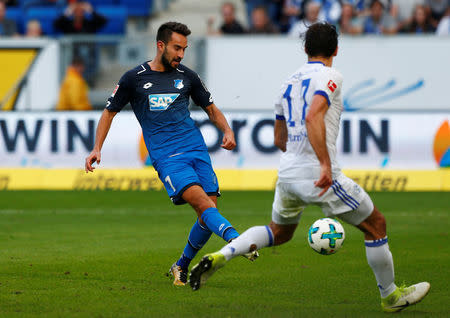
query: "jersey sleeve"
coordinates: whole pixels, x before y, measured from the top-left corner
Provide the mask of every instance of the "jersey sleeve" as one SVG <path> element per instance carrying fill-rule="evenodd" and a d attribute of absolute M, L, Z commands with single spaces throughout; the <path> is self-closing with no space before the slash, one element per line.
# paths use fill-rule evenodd
<path fill-rule="evenodd" d="M 338 72 L 334 70 L 330 69 L 325 71 L 318 75 L 317 82 L 315 88 L 314 95 L 320 95 L 326 98 L 329 107 L 332 99 L 340 92 L 342 85 L 343 80 L 342 79 L 342 75 Z"/>
<path fill-rule="evenodd" d="M 199 76 L 199 75 L 192 71 L 189 74 L 191 80 L 192 86 L 191 90 L 190 95 L 195 104 L 203 108 L 204 108 L 212 104 L 213 104 L 213 100 L 212 96 L 208 90 Z"/>
<path fill-rule="evenodd" d="M 285 84 L 283 84 L 277 97 L 274 104 L 275 104 L 275 111 L 274 109 L 275 115 L 275 119 L 278 120 L 286 120 L 284 115 L 283 102 L 284 97 L 288 89 L 289 85 Z"/>
<path fill-rule="evenodd" d="M 133 92 L 134 86 L 134 82 L 130 72 L 128 72 L 123 75 L 119 81 L 110 97 L 109 97 L 106 105 L 106 109 L 113 112 L 118 112 L 122 110 L 124 106 L 125 106 L 130 102 Z"/>

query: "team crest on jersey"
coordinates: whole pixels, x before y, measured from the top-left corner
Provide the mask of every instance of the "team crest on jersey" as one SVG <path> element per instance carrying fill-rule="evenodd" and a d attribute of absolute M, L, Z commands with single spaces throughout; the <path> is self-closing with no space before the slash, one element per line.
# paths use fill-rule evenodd
<path fill-rule="evenodd" d="M 184 87 L 183 80 L 181 79 L 178 79 L 174 80 L 174 87 L 178 89 L 182 89 Z"/>
<path fill-rule="evenodd" d="M 156 94 L 152 95 L 148 95 L 150 111 L 163 111 L 167 109 L 177 98 L 180 94 Z"/>

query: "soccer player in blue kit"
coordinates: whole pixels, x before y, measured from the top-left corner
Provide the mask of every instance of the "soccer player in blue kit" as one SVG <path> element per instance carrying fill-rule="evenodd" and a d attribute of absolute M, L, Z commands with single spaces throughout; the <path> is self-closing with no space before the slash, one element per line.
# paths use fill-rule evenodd
<path fill-rule="evenodd" d="M 85 161 L 85 172 L 94 171 L 93 163 L 100 163 L 102 146 L 114 117 L 126 104 L 130 104 L 142 128 L 145 143 L 153 165 L 165 187 L 167 192 L 175 205 L 189 203 L 194 209 L 198 217 L 190 232 L 187 244 L 179 260 L 171 266 L 169 273 L 174 277 L 174 285 L 185 285 L 187 281 L 188 266 L 196 254 L 209 239 L 213 232 L 228 242 L 240 236 L 229 221 L 220 214 L 217 208 L 217 198 L 220 194 L 217 180 L 203 137 L 190 116 L 189 107 L 189 97 L 206 112 L 212 122 L 223 134 L 222 148 L 229 150 L 234 149 L 236 145 L 234 134 L 221 111 L 214 105 L 212 97 L 197 74 L 180 63 L 184 56 L 187 45 L 187 37 L 191 32 L 185 24 L 174 22 L 167 22 L 160 26 L 157 33 L 157 53 L 155 58 L 136 67 L 123 75 L 106 105 L 98 124 L 94 148 Z M 253 260 L 258 254 L 249 254 L 247 258 Z"/>

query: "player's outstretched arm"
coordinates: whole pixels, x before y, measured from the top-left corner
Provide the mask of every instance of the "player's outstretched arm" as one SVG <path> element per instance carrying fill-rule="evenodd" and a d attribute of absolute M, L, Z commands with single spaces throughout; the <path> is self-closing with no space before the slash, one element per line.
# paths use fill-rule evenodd
<path fill-rule="evenodd" d="M 328 108 L 328 104 L 326 98 L 320 95 L 314 95 L 310 108 L 306 117 L 306 126 L 309 140 L 317 156 L 320 163 L 321 171 L 319 179 L 315 182 L 315 186 L 323 189 L 318 195 L 321 196 L 325 193 L 332 184 L 331 163 L 326 143 L 326 138 L 325 115 Z"/>
<path fill-rule="evenodd" d="M 101 159 L 101 149 L 108 133 L 113 119 L 117 112 L 112 112 L 106 109 L 105 109 L 102 114 L 97 127 L 94 147 L 92 151 L 85 161 L 85 169 L 86 173 L 91 172 L 96 168 L 92 166 L 94 162 L 100 163 Z"/>
<path fill-rule="evenodd" d="M 219 110 L 215 104 L 212 104 L 204 108 L 209 117 L 211 121 L 218 129 L 224 133 L 224 135 L 221 147 L 228 150 L 232 150 L 236 147 L 236 143 L 234 133 L 230 127 L 223 113 Z"/>

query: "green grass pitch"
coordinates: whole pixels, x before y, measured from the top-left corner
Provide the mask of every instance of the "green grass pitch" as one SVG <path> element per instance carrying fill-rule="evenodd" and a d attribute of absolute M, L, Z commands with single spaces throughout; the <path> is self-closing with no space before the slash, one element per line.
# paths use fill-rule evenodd
<path fill-rule="evenodd" d="M 304 213 L 298 229 L 292 241 L 282 246 L 262 250 L 260 258 L 252 264 L 243 258 L 234 259 L 212 277 L 204 287 L 195 293 L 188 287 L 174 287 L 165 275 L 170 266 L 180 255 L 191 226 L 195 219 L 193 210 L 187 206 L 173 206 L 164 192 L 0 192 L 0 317 L 298 317 L 387 317 L 380 309 L 379 295 L 373 275 L 366 262 L 362 233 L 346 224 L 346 240 L 342 249 L 335 255 L 323 256 L 312 251 L 307 243 L 307 228 L 323 214 L 316 208 L 308 208 Z M 450 317 L 450 296 L 448 284 L 450 277 L 450 244 L 449 231 L 450 193 L 373 193 L 371 197 L 387 218 L 389 242 L 394 258 L 397 283 L 431 282 L 431 292 L 424 301 L 402 312 L 401 317 Z M 267 224 L 270 220 L 273 192 L 225 192 L 219 200 L 219 209 L 241 232 L 250 226 Z M 214 235 L 192 263 L 196 263 L 204 253 L 214 251 L 224 244 Z"/>

